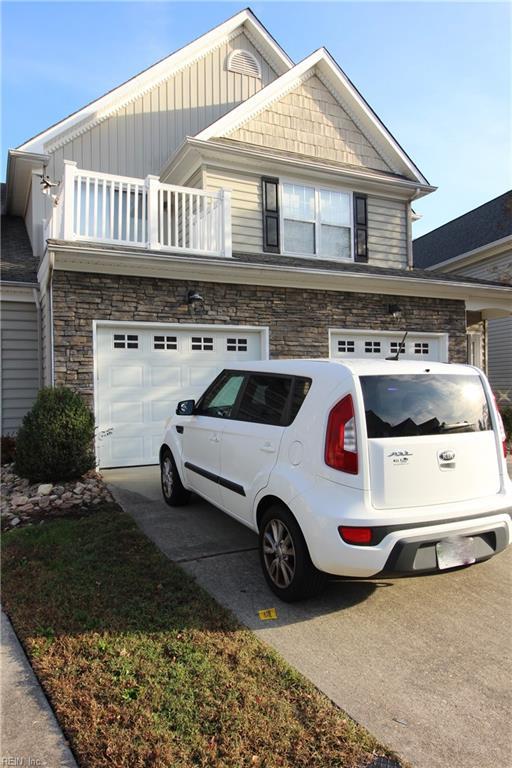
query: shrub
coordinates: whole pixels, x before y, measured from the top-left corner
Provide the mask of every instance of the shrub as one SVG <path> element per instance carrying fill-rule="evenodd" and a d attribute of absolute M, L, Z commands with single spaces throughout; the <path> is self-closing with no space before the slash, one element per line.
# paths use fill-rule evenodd
<path fill-rule="evenodd" d="M 28 478 L 31 482 L 65 480 L 78 478 L 94 466 L 93 442 L 94 438 L 94 416 L 79 395 L 65 387 L 41 389 L 33 407 L 25 416 L 17 436 L 15 470 L 20 476 Z"/>
<path fill-rule="evenodd" d="M 508 442 L 512 441 L 512 407 L 504 407 L 500 409 L 507 439 Z"/>
<path fill-rule="evenodd" d="M 16 438 L 12 435 L 5 435 L 1 437 L 1 463 L 3 467 L 3 465 L 12 463 L 14 461 L 16 449 Z"/>

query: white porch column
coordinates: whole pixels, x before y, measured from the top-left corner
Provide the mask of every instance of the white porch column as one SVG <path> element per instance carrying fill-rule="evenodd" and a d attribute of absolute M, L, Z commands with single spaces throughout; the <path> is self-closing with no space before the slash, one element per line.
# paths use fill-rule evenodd
<path fill-rule="evenodd" d="M 224 257 L 232 257 L 232 226 L 231 203 L 231 190 L 227 189 L 221 189 L 222 198 L 223 222 L 222 232 L 223 230 L 223 253 Z"/>
<path fill-rule="evenodd" d="M 72 240 L 75 238 L 74 225 L 75 196 L 74 184 L 77 162 L 64 159 L 64 168 L 63 187 L 62 236 L 64 240 Z"/>
<path fill-rule="evenodd" d="M 148 228 L 148 248 L 152 250 L 161 250 L 161 245 L 159 235 L 159 195 L 160 181 L 158 176 L 152 175 L 148 175 L 145 180 L 147 191 L 147 206 Z"/>

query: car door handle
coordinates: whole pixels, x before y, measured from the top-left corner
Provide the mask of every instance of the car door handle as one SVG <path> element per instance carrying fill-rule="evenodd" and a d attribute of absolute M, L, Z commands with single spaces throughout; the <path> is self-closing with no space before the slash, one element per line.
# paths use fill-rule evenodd
<path fill-rule="evenodd" d="M 212 434 L 209 438 L 210 442 L 215 443 L 219 443 L 220 441 L 220 439 L 217 434 Z"/>
<path fill-rule="evenodd" d="M 267 442 L 260 446 L 260 450 L 263 452 L 271 453 L 275 453 L 276 451 L 275 447 L 271 443 Z"/>

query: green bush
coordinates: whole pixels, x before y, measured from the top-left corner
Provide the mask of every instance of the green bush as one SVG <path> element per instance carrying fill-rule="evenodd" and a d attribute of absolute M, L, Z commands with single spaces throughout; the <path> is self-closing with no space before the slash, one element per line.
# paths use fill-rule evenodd
<path fill-rule="evenodd" d="M 28 478 L 32 482 L 66 480 L 78 478 L 93 467 L 95 462 L 93 448 L 95 426 L 93 414 L 78 394 L 65 387 L 45 388 L 40 391 L 33 407 L 24 417 L 22 425 L 17 434 L 16 447 L 15 470 L 18 475 Z"/>
<path fill-rule="evenodd" d="M 499 409 L 500 410 L 506 434 L 507 441 L 512 441 L 512 407 L 504 407 Z"/>

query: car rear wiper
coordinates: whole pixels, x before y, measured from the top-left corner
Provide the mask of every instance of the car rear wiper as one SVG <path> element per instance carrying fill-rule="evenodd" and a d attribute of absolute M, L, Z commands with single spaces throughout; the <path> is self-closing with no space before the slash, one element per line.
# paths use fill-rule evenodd
<path fill-rule="evenodd" d="M 446 423 L 444 422 L 440 424 L 439 429 L 440 432 L 446 432 L 463 428 L 471 426 L 469 422 L 465 421 L 460 421 L 462 422 Z"/>

